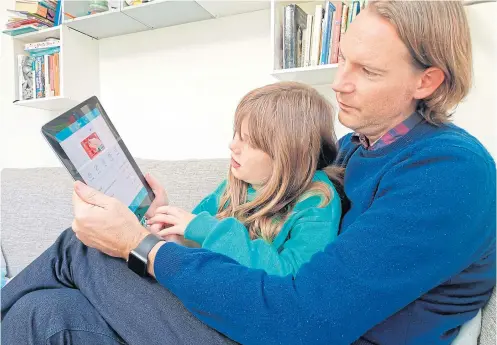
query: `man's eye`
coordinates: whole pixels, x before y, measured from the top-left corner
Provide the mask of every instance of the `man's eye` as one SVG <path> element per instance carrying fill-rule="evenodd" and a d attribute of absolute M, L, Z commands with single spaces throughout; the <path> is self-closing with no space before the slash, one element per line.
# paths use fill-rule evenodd
<path fill-rule="evenodd" d="M 369 76 L 377 76 L 378 74 L 367 69 L 368 68 L 363 68 L 364 73 Z"/>

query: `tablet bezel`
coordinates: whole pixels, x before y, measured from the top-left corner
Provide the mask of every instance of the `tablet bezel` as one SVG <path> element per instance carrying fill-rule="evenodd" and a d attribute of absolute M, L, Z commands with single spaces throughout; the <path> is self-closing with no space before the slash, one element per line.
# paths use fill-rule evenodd
<path fill-rule="evenodd" d="M 43 125 L 41 130 L 42 134 L 61 162 L 66 168 L 74 180 L 78 180 L 85 183 L 85 181 L 71 161 L 56 138 L 56 134 L 70 125 L 69 121 L 72 115 L 76 120 L 86 115 L 84 109 L 88 107 L 92 110 L 95 108 L 99 109 L 100 114 L 109 128 L 116 141 L 122 150 L 147 191 L 148 196 L 139 207 L 139 209 L 146 207 L 147 211 L 155 197 L 154 193 L 145 179 L 143 174 L 124 143 L 124 142 L 105 111 L 102 105 L 96 96 L 92 96 L 76 106 L 68 110 L 54 119 Z"/>

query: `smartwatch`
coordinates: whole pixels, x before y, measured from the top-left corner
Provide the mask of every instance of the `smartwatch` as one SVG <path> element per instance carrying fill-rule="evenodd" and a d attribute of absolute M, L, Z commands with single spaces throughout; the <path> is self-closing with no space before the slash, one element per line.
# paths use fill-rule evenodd
<path fill-rule="evenodd" d="M 148 259 L 148 255 L 155 245 L 163 240 L 153 234 L 149 234 L 143 239 L 137 247 L 130 252 L 129 257 L 127 262 L 128 268 L 140 276 L 143 277 L 147 275 Z"/>

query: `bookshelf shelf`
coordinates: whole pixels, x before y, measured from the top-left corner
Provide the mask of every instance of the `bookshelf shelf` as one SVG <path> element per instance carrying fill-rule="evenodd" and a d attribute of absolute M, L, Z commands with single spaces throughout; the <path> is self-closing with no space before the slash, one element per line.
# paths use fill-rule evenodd
<path fill-rule="evenodd" d="M 202 0 L 196 2 L 199 4 L 212 15 L 217 18 L 251 12 L 255 11 L 264 10 L 270 9 L 270 0 L 261 1 L 247 0 L 249 1 L 241 0 L 213 1 L 211 0 Z"/>
<path fill-rule="evenodd" d="M 296 81 L 304 83 L 311 85 L 322 85 L 331 84 L 334 78 L 338 65 L 339 64 L 329 64 L 327 65 L 322 65 L 306 67 L 295 68 L 287 69 L 281 69 L 273 70 L 272 76 L 282 81 Z"/>
<path fill-rule="evenodd" d="M 75 101 L 61 96 L 57 96 L 53 97 L 44 98 L 36 99 L 31 99 L 27 100 L 19 101 L 15 103 L 16 105 L 53 111 L 58 110 L 66 110 L 78 104 L 79 103 Z"/>
<path fill-rule="evenodd" d="M 177 25 L 209 19 L 213 19 L 215 17 L 201 6 L 201 5 L 194 1 L 181 1 L 159 0 L 133 6 L 125 7 L 122 9 L 122 13 L 140 23 L 142 23 L 148 27 L 153 29 Z"/>
<path fill-rule="evenodd" d="M 64 24 L 71 28 L 89 36 L 98 39 L 128 34 L 148 30 L 149 27 L 118 10 L 110 10 L 110 11 L 79 17 L 72 19 L 65 19 Z"/>
<path fill-rule="evenodd" d="M 32 43 L 42 41 L 48 38 L 59 38 L 60 40 L 60 26 L 56 26 L 58 27 L 53 27 L 42 30 L 36 32 L 32 32 L 16 36 L 15 35 L 15 39 L 21 42 L 26 43 Z"/>

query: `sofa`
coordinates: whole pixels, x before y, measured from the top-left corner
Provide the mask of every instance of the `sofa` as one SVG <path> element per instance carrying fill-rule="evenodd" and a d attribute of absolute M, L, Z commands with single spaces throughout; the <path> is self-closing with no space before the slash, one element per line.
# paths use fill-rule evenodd
<path fill-rule="evenodd" d="M 3 169 L 1 173 L 0 193 L 1 197 L 1 214 L 0 221 L 2 251 L 5 257 L 9 278 L 15 275 L 44 251 L 56 239 L 60 232 L 72 224 L 72 210 L 71 197 L 73 180 L 62 166 L 54 168 Z M 185 209 L 190 210 L 219 184 L 226 174 L 229 164 L 229 160 L 161 161 L 136 159 L 138 164 L 143 172 L 150 172 L 162 182 L 167 191 L 171 203 Z M 495 345 L 496 338 L 495 292 L 482 314 L 481 329 L 479 345 Z"/>

